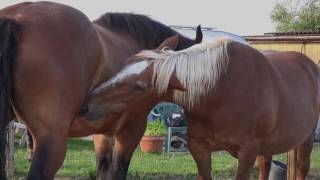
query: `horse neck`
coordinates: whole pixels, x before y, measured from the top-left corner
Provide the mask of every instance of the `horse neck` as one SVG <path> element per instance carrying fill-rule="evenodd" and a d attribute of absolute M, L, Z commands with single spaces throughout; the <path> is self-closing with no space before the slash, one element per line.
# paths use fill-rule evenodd
<path fill-rule="evenodd" d="M 103 82 L 111 78 L 115 74 L 120 71 L 121 68 L 125 65 L 128 58 L 133 55 L 137 53 L 141 48 L 139 44 L 127 35 L 125 33 L 117 34 L 106 29 L 98 25 L 93 25 L 96 29 L 97 34 L 99 41 L 100 47 L 100 57 L 96 66 L 95 74 L 93 79 L 91 85 L 90 89 L 92 89 Z"/>
<path fill-rule="evenodd" d="M 154 42 L 151 39 L 150 42 L 145 42 L 143 43 L 138 40 L 130 35 L 124 31 L 115 32 L 107 29 L 97 24 L 94 24 L 101 47 L 101 53 L 100 57 L 90 89 L 94 88 L 99 84 L 111 78 L 115 74 L 120 71 L 121 68 L 125 65 L 128 58 L 133 55 L 137 53 L 141 50 L 148 49 L 154 49 L 160 45 L 160 43 L 170 36 L 170 33 L 158 42 Z M 185 37 L 181 36 L 178 45 L 177 50 L 180 50 L 189 47 L 193 45 L 193 40 L 189 39 Z"/>

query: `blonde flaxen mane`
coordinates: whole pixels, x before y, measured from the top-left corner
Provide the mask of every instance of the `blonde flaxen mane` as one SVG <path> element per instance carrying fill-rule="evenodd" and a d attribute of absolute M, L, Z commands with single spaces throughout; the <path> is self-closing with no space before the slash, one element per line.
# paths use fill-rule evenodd
<path fill-rule="evenodd" d="M 176 90 L 174 94 L 174 101 L 190 109 L 196 105 L 199 101 L 201 96 L 205 95 L 214 88 L 221 76 L 226 72 L 229 62 L 227 51 L 227 45 L 232 40 L 225 38 L 220 38 L 213 41 L 202 43 L 180 51 L 175 51 L 164 49 L 159 53 L 151 51 L 143 51 L 137 55 L 141 57 L 152 58 L 154 63 L 153 80 L 153 87 L 157 90 L 159 94 L 163 94 L 167 91 L 171 75 L 175 75 L 186 89 L 185 92 Z"/>

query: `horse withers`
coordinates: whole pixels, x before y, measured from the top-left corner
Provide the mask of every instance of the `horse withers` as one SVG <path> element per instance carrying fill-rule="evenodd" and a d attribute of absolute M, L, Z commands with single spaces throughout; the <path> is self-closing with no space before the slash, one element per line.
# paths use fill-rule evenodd
<path fill-rule="evenodd" d="M 130 125 L 123 123 L 124 127 L 118 125 L 114 128 L 104 125 L 113 122 L 107 120 L 120 118 L 122 122 L 126 122 L 124 118 L 116 114 L 112 117 L 102 118 L 95 123 L 87 121 L 78 115 L 85 100 L 87 93 L 119 71 L 126 64 L 127 58 L 143 49 L 155 48 L 159 46 L 163 40 L 178 33 L 163 25 L 145 16 L 130 14 L 106 14 L 92 22 L 80 11 L 65 5 L 49 2 L 31 2 L 14 5 L 0 10 L 0 60 L 1 64 L 0 77 L 0 112 L 1 116 L 0 123 L 0 179 L 5 179 L 4 165 L 5 167 L 4 149 L 6 142 L 6 125 L 13 115 L 24 122 L 30 130 L 34 143 L 34 153 L 27 179 L 52 179 L 64 160 L 67 146 L 67 140 L 69 136 L 77 137 L 92 134 L 99 134 L 95 139 L 95 146 L 97 158 L 97 173 L 98 179 L 107 179 L 105 172 L 110 171 L 110 176 L 119 179 L 124 179 L 130 158 L 134 148 L 139 143 L 135 135 L 132 141 L 126 142 L 122 139 L 131 139 L 132 135 L 125 131 L 117 132 L 117 128 L 128 129 Z M 195 41 L 182 36 L 178 48 L 182 49 L 194 45 Z M 115 154 L 112 161 L 112 148 L 110 139 L 107 135 L 116 134 Z M 140 129 L 134 132 L 144 132 Z M 143 123 L 139 128 L 143 127 Z"/>
<path fill-rule="evenodd" d="M 267 180 L 269 171 L 272 155 L 286 152 L 296 147 L 298 156 L 296 167 L 298 180 L 305 179 L 309 169 L 310 155 L 313 146 L 314 132 L 319 114 L 320 82 L 319 68 L 305 55 L 295 52 L 260 52 L 252 47 L 225 39 L 219 39 L 215 41 L 194 46 L 181 51 L 172 51 L 178 41 L 178 36 L 164 48 L 151 51 L 143 51 L 131 58 L 131 62 L 110 80 L 102 84 L 91 93 L 85 106 L 89 110 L 84 116 L 88 118 L 103 114 L 110 115 L 130 110 L 136 114 L 143 113 L 144 106 L 152 106 L 161 101 L 170 101 L 178 104 L 185 108 L 188 130 L 188 143 L 190 151 L 197 165 L 198 171 L 198 179 L 211 179 L 211 152 L 225 150 L 238 159 L 237 180 L 249 179 L 249 172 L 258 156 L 260 169 L 259 180 Z"/>

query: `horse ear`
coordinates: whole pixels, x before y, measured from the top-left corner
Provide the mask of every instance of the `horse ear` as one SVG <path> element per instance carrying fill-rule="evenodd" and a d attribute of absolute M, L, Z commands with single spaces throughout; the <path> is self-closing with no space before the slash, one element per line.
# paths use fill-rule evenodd
<path fill-rule="evenodd" d="M 166 47 L 171 48 L 169 49 L 175 50 L 177 48 L 179 41 L 179 35 L 176 35 L 172 36 L 163 41 L 159 47 L 158 46 L 157 50 L 160 50 Z"/>
<path fill-rule="evenodd" d="M 201 25 L 198 25 L 196 31 L 196 37 L 194 43 L 195 41 L 195 44 L 201 43 L 203 38 L 203 33 L 202 32 Z"/>
<path fill-rule="evenodd" d="M 186 91 L 186 89 L 182 84 L 178 78 L 177 79 L 176 75 L 173 74 L 170 78 L 169 85 L 169 87 L 175 89 L 175 90 Z"/>

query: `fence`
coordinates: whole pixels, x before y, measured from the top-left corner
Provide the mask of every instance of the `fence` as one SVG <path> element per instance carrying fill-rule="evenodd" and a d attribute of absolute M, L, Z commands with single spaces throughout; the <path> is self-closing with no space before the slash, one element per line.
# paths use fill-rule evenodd
<path fill-rule="evenodd" d="M 8 145 L 6 147 L 6 167 L 7 177 L 12 177 L 14 174 L 14 129 L 15 131 L 14 123 L 15 122 L 11 121 L 8 126 L 8 137 L 7 135 L 8 141 Z"/>

